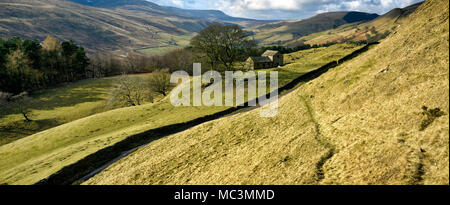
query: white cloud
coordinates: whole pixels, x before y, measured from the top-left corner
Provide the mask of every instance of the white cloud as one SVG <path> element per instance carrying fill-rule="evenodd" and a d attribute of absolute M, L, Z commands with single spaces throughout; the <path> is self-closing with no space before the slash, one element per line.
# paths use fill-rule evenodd
<path fill-rule="evenodd" d="M 183 1 L 181 0 L 172 0 L 172 4 L 178 7 L 183 7 L 184 5 Z"/>
<path fill-rule="evenodd" d="M 382 14 L 385 13 L 394 8 L 401 8 L 423 0 L 149 0 L 164 5 L 168 5 L 191 9 L 216 9 L 221 10 L 228 14 L 233 16 L 254 18 L 263 19 L 301 19 L 306 18 L 318 13 L 337 11 L 357 11 Z"/>
<path fill-rule="evenodd" d="M 301 2 L 294 0 L 278 0 L 274 1 L 270 0 L 246 0 L 242 1 L 244 6 L 249 9 L 252 10 L 266 10 L 270 9 L 291 10 L 296 10 L 300 8 L 300 6 Z"/>

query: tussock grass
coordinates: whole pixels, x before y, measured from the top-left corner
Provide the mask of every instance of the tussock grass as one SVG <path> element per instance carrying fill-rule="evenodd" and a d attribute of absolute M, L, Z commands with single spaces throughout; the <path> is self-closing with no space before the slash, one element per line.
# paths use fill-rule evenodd
<path fill-rule="evenodd" d="M 289 94 L 280 100 L 279 114 L 274 118 L 259 118 L 257 109 L 250 112 L 220 119 L 156 141 L 121 160 L 88 181 L 84 184 L 449 184 L 449 114 L 438 117 L 423 131 L 418 131 L 424 117 L 421 113 L 422 106 L 437 108 L 447 114 L 449 110 L 449 1 L 431 0 L 426 2 L 404 22 L 396 34 L 389 37 L 366 53 L 333 69 Z M 331 156 L 327 147 L 317 139 L 316 126 L 320 131 L 321 138 L 335 148 Z M 307 100 L 309 107 L 303 102 L 302 98 Z"/>

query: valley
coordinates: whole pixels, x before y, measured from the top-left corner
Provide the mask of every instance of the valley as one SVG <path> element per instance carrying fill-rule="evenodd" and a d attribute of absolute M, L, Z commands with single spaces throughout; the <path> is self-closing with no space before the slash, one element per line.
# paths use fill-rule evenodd
<path fill-rule="evenodd" d="M 220 10 L 187 9 L 140 0 L 0 0 L 0 185 L 307 185 L 449 185 L 449 1 L 428 0 L 402 8 L 395 8 L 384 14 L 355 11 L 318 12 L 310 17 L 297 20 L 261 20 L 231 16 Z M 224 89 L 226 71 L 241 72 L 278 72 L 277 114 L 271 117 L 261 117 L 260 112 L 268 106 L 248 106 L 253 99 L 251 79 L 242 80 L 244 104 L 223 105 L 174 106 L 172 94 L 181 90 L 189 93 L 186 98 L 193 102 L 194 81 L 202 92 L 219 90 L 226 93 L 217 99 L 226 102 L 225 95 L 231 92 L 234 103 L 238 94 L 237 88 Z M 214 84 L 203 73 L 210 70 L 220 75 L 220 83 Z M 202 63 L 203 80 L 194 74 L 193 63 Z M 186 82 L 173 81 L 175 70 L 186 75 Z M 267 78 L 262 91 L 267 97 L 272 91 Z M 217 95 L 211 92 L 209 98 Z"/>

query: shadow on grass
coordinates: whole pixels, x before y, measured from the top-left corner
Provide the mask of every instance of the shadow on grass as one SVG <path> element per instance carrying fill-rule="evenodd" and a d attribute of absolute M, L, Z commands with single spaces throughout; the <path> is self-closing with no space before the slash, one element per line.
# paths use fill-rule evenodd
<path fill-rule="evenodd" d="M 28 122 L 24 120 L 19 121 L 15 122 L 10 125 L 6 126 L 0 126 L 0 146 L 4 145 L 19 139 L 33 134 L 39 131 L 51 128 L 60 124 L 56 119 L 42 119 L 44 120 L 39 120 Z"/>
<path fill-rule="evenodd" d="M 53 110 L 62 107 L 72 107 L 77 105 L 81 103 L 96 102 L 101 101 L 106 99 L 101 95 L 107 95 L 108 91 L 112 86 L 113 79 L 106 79 L 102 80 L 96 79 L 87 79 L 89 80 L 84 80 L 71 84 L 56 88 L 53 88 L 35 92 L 30 95 L 33 98 L 30 107 L 31 110 Z M 0 118 L 13 114 L 19 114 L 15 107 L 0 107 Z M 101 81 L 91 84 L 89 84 L 93 81 Z"/>

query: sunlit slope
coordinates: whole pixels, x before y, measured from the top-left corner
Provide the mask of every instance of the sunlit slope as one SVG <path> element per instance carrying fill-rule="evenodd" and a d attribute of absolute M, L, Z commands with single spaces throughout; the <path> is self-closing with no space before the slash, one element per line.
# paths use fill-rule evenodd
<path fill-rule="evenodd" d="M 114 164 L 85 184 L 449 184 L 449 21 L 448 1 L 432 0 L 425 3 L 401 27 L 398 32 L 364 54 L 332 70 L 280 99 L 279 114 L 274 118 L 260 118 L 258 109 L 251 112 L 217 120 L 156 141 Z M 423 116 L 423 106 L 433 109 L 438 108 L 444 113 L 430 112 Z"/>
<path fill-rule="evenodd" d="M 329 12 L 327 13 L 322 13 L 307 19 L 295 21 L 284 21 L 265 24 L 252 27 L 246 29 L 259 44 L 264 45 L 270 45 L 283 43 L 291 41 L 307 35 L 339 27 L 340 26 L 346 24 L 358 22 L 363 22 L 372 20 L 378 17 L 379 15 L 360 12 Z"/>
<path fill-rule="evenodd" d="M 396 31 L 401 24 L 406 20 L 408 16 L 412 13 L 419 7 L 421 3 L 419 3 L 403 8 L 398 8 L 394 9 L 383 15 L 371 21 L 367 22 L 359 22 L 351 24 L 347 24 L 339 27 L 338 28 L 316 33 L 296 39 L 292 41 L 284 43 L 287 45 L 295 45 L 299 42 L 304 42 L 304 43 L 313 45 L 316 44 L 323 44 L 332 42 L 353 41 L 360 41 L 367 40 L 371 41 L 372 38 L 378 38 L 375 36 L 381 36 L 379 38 L 383 38 L 382 36 L 385 36 Z"/>

